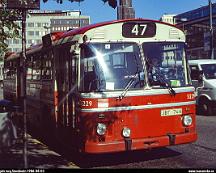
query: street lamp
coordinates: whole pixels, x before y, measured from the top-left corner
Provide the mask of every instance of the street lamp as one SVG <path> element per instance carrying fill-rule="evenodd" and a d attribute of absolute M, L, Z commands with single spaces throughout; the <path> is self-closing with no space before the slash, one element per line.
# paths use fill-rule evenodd
<path fill-rule="evenodd" d="M 211 41 L 211 59 L 214 59 L 214 39 L 213 34 L 214 36 L 213 29 L 212 22 L 213 24 L 212 19 L 212 4 L 211 0 L 208 0 L 209 4 L 209 11 L 210 23 L 210 27 Z"/>
<path fill-rule="evenodd" d="M 27 158 L 27 117 L 26 106 L 27 108 L 26 99 L 26 16 L 27 10 L 32 9 L 40 9 L 40 0 L 6 0 L 6 9 L 16 9 L 20 11 L 21 11 L 22 15 L 22 57 L 20 60 L 19 69 L 20 67 L 20 96 L 22 103 L 23 118 L 24 130 L 23 141 L 24 145 L 23 149 L 24 161 L 24 168 L 26 168 L 28 167 Z"/>

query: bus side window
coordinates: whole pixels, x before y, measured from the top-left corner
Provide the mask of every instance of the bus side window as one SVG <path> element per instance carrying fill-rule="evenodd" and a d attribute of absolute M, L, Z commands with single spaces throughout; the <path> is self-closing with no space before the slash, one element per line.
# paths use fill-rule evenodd
<path fill-rule="evenodd" d="M 51 58 L 52 56 L 51 52 L 48 53 L 43 55 L 42 58 L 42 72 L 41 76 L 42 74 L 42 79 L 52 79 L 52 62 Z"/>
<path fill-rule="evenodd" d="M 94 80 L 96 80 L 96 76 L 94 68 L 94 64 L 93 60 L 89 59 L 85 59 L 83 60 L 84 64 L 84 82 L 85 80 L 84 86 L 84 90 L 87 91 L 95 90 L 96 88 L 96 84 L 95 86 L 96 81 Z"/>
<path fill-rule="evenodd" d="M 5 67 L 4 73 L 5 79 L 14 79 L 16 76 L 16 62 L 10 61 L 11 62 L 6 62 Z"/>
<path fill-rule="evenodd" d="M 5 62 L 4 65 L 4 79 L 8 79 L 9 77 L 8 78 L 9 74 L 9 62 Z"/>
<path fill-rule="evenodd" d="M 29 57 L 27 57 L 27 75 L 26 73 L 27 77 L 26 75 L 27 80 L 31 80 L 32 78 L 32 69 L 33 71 L 32 67 L 33 63 L 32 64 L 33 58 L 32 56 Z"/>
<path fill-rule="evenodd" d="M 198 80 L 199 78 L 199 71 L 198 66 L 192 65 L 194 66 L 190 66 L 191 74 L 191 79 L 194 80 Z"/>
<path fill-rule="evenodd" d="M 33 69 L 32 74 L 33 72 L 32 77 L 33 75 L 33 80 L 40 80 L 41 78 L 41 59 L 40 55 L 36 54 L 37 55 L 33 57 Z"/>

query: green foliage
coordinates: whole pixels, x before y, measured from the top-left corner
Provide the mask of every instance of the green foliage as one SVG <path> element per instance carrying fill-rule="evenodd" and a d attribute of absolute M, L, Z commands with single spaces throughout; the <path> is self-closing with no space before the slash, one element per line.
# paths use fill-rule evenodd
<path fill-rule="evenodd" d="M 20 38 L 19 32 L 20 28 L 15 21 L 17 17 L 21 15 L 21 12 L 17 10 L 6 10 L 2 8 L 0 10 L 0 58 L 2 54 L 7 51 L 8 46 L 6 42 L 7 39 L 16 38 Z M 116 8 L 118 0 L 102 0 L 104 3 L 108 3 L 112 8 Z M 6 0 L 0 0 L 0 7 L 4 6 L 4 5 L 6 2 Z M 81 2 L 85 0 L 69 0 L 67 1 L 74 2 Z M 53 0 L 56 1 L 58 3 L 63 3 L 63 0 Z M 43 0 L 44 3 L 50 0 Z"/>
<path fill-rule="evenodd" d="M 117 6 L 117 0 L 101 0 L 105 3 L 108 2 L 109 6 L 110 6 L 115 9 Z"/>
<path fill-rule="evenodd" d="M 15 22 L 14 20 L 18 17 L 15 17 L 20 15 L 20 12 L 16 10 L 6 10 L 2 8 L 0 10 L 0 58 L 7 50 L 8 46 L 6 42 L 7 39 L 16 38 L 20 37 L 19 34 L 20 27 Z M 4 4 L 5 3 L 4 0 L 0 0 L 0 4 Z"/>
<path fill-rule="evenodd" d="M 110 6 L 115 9 L 117 6 L 117 4 L 118 0 L 101 0 L 105 3 L 107 3 L 108 1 L 109 6 Z M 67 1 L 74 2 L 80 2 L 78 3 L 85 1 L 83 0 L 69 0 Z M 53 0 L 56 1 L 58 3 L 62 4 L 63 2 L 63 0 Z M 44 4 L 45 3 L 50 0 L 43 0 Z"/>

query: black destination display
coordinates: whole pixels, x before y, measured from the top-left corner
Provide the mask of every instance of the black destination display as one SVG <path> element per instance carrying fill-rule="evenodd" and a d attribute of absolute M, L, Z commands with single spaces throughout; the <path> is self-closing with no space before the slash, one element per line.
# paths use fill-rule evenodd
<path fill-rule="evenodd" d="M 122 26 L 122 36 L 128 38 L 145 38 L 154 37 L 156 33 L 156 24 L 152 22 L 146 22 L 138 23 L 134 22 L 130 22 L 128 23 L 124 23 Z"/>

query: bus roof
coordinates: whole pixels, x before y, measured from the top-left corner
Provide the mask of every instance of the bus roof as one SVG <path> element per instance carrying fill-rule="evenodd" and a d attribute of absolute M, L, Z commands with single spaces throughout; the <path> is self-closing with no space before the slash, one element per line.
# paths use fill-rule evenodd
<path fill-rule="evenodd" d="M 61 39 L 63 39 L 67 37 L 72 37 L 76 35 L 83 34 L 90 30 L 95 28 L 104 26 L 112 24 L 128 22 L 144 22 L 149 22 L 158 23 L 170 26 L 179 29 L 177 26 L 167 23 L 162 22 L 160 21 L 148 19 L 138 18 L 128 19 L 116 20 L 103 22 L 89 25 L 83 27 L 68 31 L 64 32 L 58 32 L 50 33 L 53 39 L 51 40 L 53 41 L 57 41 Z M 37 50 L 42 48 L 43 47 L 42 44 L 38 44 L 31 47 L 30 47 L 26 50 L 27 52 L 27 54 L 29 54 Z M 19 57 L 21 52 L 17 52 L 15 53 L 14 53 L 5 57 L 6 60 L 10 60 Z"/>
<path fill-rule="evenodd" d="M 147 21 L 151 22 L 164 24 L 170 26 L 174 27 L 178 29 L 180 29 L 176 26 L 168 23 L 161 22 L 161 21 L 146 19 L 140 18 L 136 18 L 138 19 L 128 19 L 116 20 L 103 22 L 94 24 L 88 25 L 87 26 L 72 30 L 64 33 L 60 38 L 64 38 L 69 36 L 73 36 L 79 34 L 83 34 L 89 30 L 92 29 L 103 26 L 112 24 L 125 22 L 136 21 Z"/>

